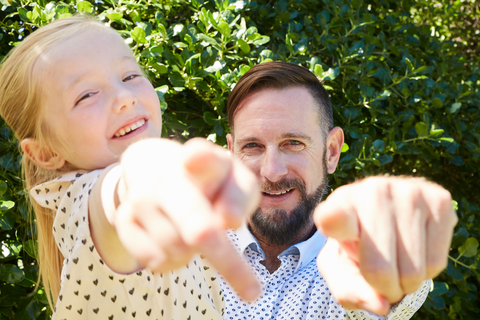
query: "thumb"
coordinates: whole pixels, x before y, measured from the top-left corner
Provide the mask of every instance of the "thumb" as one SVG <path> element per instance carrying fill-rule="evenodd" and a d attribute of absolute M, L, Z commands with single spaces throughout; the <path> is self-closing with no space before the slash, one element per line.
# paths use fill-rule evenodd
<path fill-rule="evenodd" d="M 355 208 L 347 203 L 346 204 L 346 198 L 341 187 L 333 193 L 323 202 L 317 207 L 314 213 L 314 220 L 317 227 L 323 234 L 339 241 L 352 240 L 357 240 L 359 236 L 359 220 Z"/>

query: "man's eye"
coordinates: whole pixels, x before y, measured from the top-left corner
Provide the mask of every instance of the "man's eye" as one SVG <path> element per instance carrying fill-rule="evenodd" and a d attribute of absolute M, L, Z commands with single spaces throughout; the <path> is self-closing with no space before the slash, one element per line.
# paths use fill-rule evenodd
<path fill-rule="evenodd" d="M 296 151 L 300 151 L 304 149 L 305 145 L 301 141 L 295 140 L 289 140 L 285 142 L 283 146 L 289 150 Z"/>
<path fill-rule="evenodd" d="M 258 146 L 258 144 L 256 143 L 251 142 L 253 143 L 249 143 L 245 145 L 245 148 L 254 148 Z"/>

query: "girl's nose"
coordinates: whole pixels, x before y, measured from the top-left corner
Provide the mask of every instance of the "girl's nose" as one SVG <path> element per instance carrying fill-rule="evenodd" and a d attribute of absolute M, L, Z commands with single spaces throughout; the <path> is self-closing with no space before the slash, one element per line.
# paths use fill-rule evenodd
<path fill-rule="evenodd" d="M 116 96 L 113 107 L 115 113 L 121 112 L 125 109 L 131 108 L 137 104 L 137 99 L 135 95 L 132 91 L 127 88 L 121 87 L 120 87 L 116 89 Z"/>

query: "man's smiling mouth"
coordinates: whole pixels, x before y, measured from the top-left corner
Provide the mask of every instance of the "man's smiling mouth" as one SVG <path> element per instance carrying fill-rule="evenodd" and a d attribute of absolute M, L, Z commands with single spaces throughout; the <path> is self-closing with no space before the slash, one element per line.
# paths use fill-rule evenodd
<path fill-rule="evenodd" d="M 127 134 L 132 132 L 141 127 L 145 124 L 145 120 L 143 119 L 141 119 L 134 123 L 121 129 L 117 132 L 115 133 L 114 137 L 121 137 Z"/>
<path fill-rule="evenodd" d="M 270 196 L 279 196 L 290 192 L 294 190 L 296 188 L 291 188 L 293 189 L 282 190 L 284 191 L 272 192 L 265 192 L 267 191 L 261 192 L 264 194 Z"/>

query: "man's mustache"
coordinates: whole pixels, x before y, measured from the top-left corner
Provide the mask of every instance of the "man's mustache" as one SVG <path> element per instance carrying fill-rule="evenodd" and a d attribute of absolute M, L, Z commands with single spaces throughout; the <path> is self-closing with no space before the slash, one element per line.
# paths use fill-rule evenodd
<path fill-rule="evenodd" d="M 302 197 L 306 196 L 306 187 L 304 182 L 299 179 L 286 179 L 286 178 L 276 182 L 264 181 L 260 183 L 259 187 L 262 192 L 266 192 L 284 190 L 291 189 L 295 188 L 298 189 L 302 196 Z"/>

